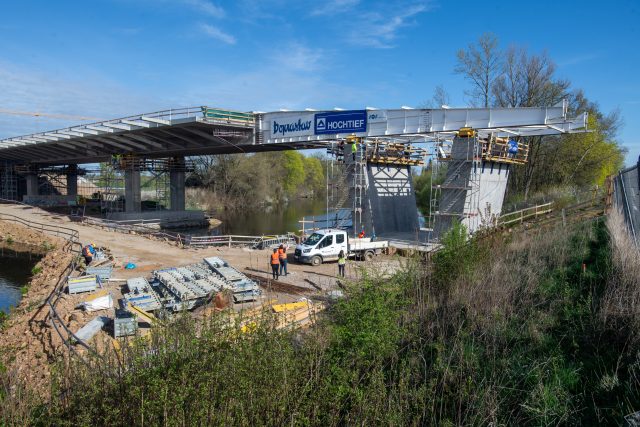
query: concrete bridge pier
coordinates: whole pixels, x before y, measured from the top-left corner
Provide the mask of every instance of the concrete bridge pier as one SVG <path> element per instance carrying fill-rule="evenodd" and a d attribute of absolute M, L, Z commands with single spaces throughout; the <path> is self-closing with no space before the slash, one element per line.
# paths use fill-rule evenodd
<path fill-rule="evenodd" d="M 185 161 L 184 157 L 176 157 L 172 159 L 172 167 L 170 171 L 170 209 L 174 211 L 184 211 L 186 206 L 185 197 Z"/>
<path fill-rule="evenodd" d="M 37 196 L 39 192 L 39 177 L 37 173 L 30 173 L 25 176 L 26 182 L 26 190 L 27 196 Z"/>
<path fill-rule="evenodd" d="M 125 171 L 125 212 L 141 212 L 141 187 L 140 170 L 129 169 Z"/>
<path fill-rule="evenodd" d="M 73 164 L 72 165 L 68 165 L 66 175 L 66 188 L 67 196 L 78 196 L 78 169 L 77 165 Z"/>

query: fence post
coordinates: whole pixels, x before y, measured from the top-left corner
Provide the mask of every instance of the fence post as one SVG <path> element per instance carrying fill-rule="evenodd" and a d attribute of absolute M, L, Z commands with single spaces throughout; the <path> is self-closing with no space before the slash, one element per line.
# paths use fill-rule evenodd
<path fill-rule="evenodd" d="M 566 223 L 565 208 L 563 208 L 562 211 L 562 219 L 563 227 L 566 227 Z"/>
<path fill-rule="evenodd" d="M 233 236 L 229 235 L 228 247 L 231 248 L 232 237 Z"/>

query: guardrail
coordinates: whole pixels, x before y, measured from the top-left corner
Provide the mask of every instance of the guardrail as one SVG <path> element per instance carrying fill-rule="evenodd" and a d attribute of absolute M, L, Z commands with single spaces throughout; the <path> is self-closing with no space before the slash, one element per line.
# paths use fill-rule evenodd
<path fill-rule="evenodd" d="M 16 223 L 24 226 L 65 240 L 63 251 L 71 253 L 73 257 L 71 261 L 63 271 L 58 279 L 54 288 L 47 298 L 44 305 L 49 306 L 49 318 L 54 329 L 68 350 L 70 354 L 72 353 L 84 360 L 74 347 L 73 344 L 78 344 L 86 349 L 95 356 L 100 357 L 96 351 L 82 340 L 77 337 L 66 325 L 64 319 L 62 319 L 56 309 L 58 303 L 64 291 L 64 287 L 68 277 L 76 270 L 78 260 L 81 254 L 82 244 L 80 243 L 78 231 L 70 228 L 45 224 L 27 220 L 14 215 L 4 213 L 0 213 L 0 220 Z M 6 200 L 0 198 L 0 203 L 9 204 L 22 204 Z"/>
<path fill-rule="evenodd" d="M 231 247 L 232 245 L 249 246 L 253 248 L 264 248 L 272 245 L 286 243 L 294 243 L 295 239 L 293 235 L 289 234 L 284 235 L 258 236 L 229 235 L 207 236 L 186 236 L 185 244 L 192 246 L 226 246 Z"/>
<path fill-rule="evenodd" d="M 637 195 L 640 188 L 640 175 L 639 171 L 640 161 L 636 165 L 620 171 L 612 177 L 613 191 L 613 203 L 616 207 L 624 216 L 625 223 L 636 246 L 639 246 L 638 237 L 638 230 L 640 223 L 640 215 L 637 213 L 640 208 L 640 196 Z"/>
<path fill-rule="evenodd" d="M 543 204 L 531 207 L 508 213 L 503 215 L 499 217 L 496 223 L 496 226 L 504 226 L 515 223 L 521 223 L 525 220 L 531 218 L 535 218 L 540 215 L 546 214 L 552 212 L 553 208 L 552 209 L 553 202 Z"/>
<path fill-rule="evenodd" d="M 154 220 L 134 221 L 131 220 L 117 221 L 101 219 L 85 216 L 81 217 L 78 217 L 80 222 L 87 224 L 104 228 L 108 230 L 118 232 L 130 234 L 133 233 L 167 240 L 175 242 L 181 245 L 184 245 L 187 239 L 188 235 L 163 231 L 148 226 L 148 224 L 158 224 L 160 220 L 156 220 L 158 222 L 153 222 Z"/>

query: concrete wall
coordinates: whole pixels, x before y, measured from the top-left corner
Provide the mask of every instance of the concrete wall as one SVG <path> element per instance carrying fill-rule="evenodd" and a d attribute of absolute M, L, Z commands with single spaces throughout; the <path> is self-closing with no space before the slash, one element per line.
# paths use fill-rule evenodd
<path fill-rule="evenodd" d="M 364 230 L 369 234 L 374 232 L 378 236 L 390 233 L 407 232 L 412 232 L 418 229 L 418 213 L 411 175 L 410 166 L 392 166 L 377 164 L 368 164 L 367 169 L 367 175 L 368 187 L 364 204 L 365 212 L 370 212 L 370 217 L 363 215 L 366 224 L 371 224 L 370 228 Z"/>
<path fill-rule="evenodd" d="M 482 226 L 491 224 L 501 213 L 508 182 L 510 166 L 506 164 L 491 162 L 482 162 L 479 173 L 479 178 L 475 184 L 470 179 L 474 166 L 472 162 L 459 160 L 450 162 L 439 202 L 439 214 L 436 219 L 434 227 L 434 236 L 439 238 L 450 229 L 454 221 L 461 221 L 471 234 Z"/>
<path fill-rule="evenodd" d="M 140 221 L 157 222 L 162 228 L 196 227 L 207 226 L 208 222 L 203 211 L 191 210 L 180 210 L 176 211 L 172 210 L 160 210 L 158 211 L 136 212 L 116 212 L 108 214 L 106 219 L 116 221 Z"/>
<path fill-rule="evenodd" d="M 489 162 L 483 162 L 480 175 L 480 179 L 478 207 L 480 217 L 474 229 L 485 224 L 491 224 L 501 213 L 510 173 L 510 165 L 501 163 Z"/>

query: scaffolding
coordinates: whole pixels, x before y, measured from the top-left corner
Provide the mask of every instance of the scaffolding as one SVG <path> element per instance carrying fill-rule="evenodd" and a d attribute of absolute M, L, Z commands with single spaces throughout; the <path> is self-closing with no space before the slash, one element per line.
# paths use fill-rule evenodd
<path fill-rule="evenodd" d="M 327 164 L 327 215 L 323 223 L 336 228 L 352 229 L 354 237 L 368 224 L 373 227 L 371 202 L 367 195 L 369 184 L 368 169 L 371 164 L 394 166 L 419 166 L 424 165 L 424 160 L 427 154 L 427 150 L 415 146 L 409 141 L 402 140 L 398 138 L 383 138 L 367 139 L 354 136 L 350 136 L 337 142 L 333 142 L 326 148 L 330 158 Z M 342 210 L 348 210 L 351 215 L 341 215 Z M 375 236 L 375 229 L 365 230 Z"/>
<path fill-rule="evenodd" d="M 472 232 L 480 228 L 485 220 L 480 204 L 481 199 L 480 184 L 482 172 L 486 164 L 494 163 L 515 164 L 523 164 L 527 162 L 529 149 L 528 144 L 511 138 L 496 137 L 492 134 L 481 136 L 474 130 L 469 128 L 463 128 L 457 132 L 455 137 L 441 140 L 436 134 L 435 149 L 435 162 L 432 162 L 431 183 L 431 195 L 429 205 L 429 229 L 435 233 L 434 237 L 439 238 L 443 231 L 447 230 L 455 220 L 461 222 Z M 439 177 L 441 165 L 446 165 L 447 169 L 446 177 L 442 183 L 434 182 L 434 177 Z"/>
<path fill-rule="evenodd" d="M 4 162 L 0 163 L 0 198 L 7 200 L 18 200 L 18 187 L 17 176 L 15 170 L 15 166 L 10 162 Z"/>

